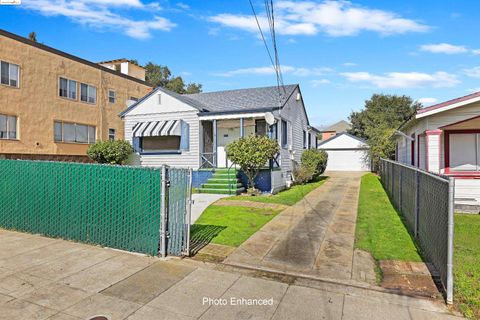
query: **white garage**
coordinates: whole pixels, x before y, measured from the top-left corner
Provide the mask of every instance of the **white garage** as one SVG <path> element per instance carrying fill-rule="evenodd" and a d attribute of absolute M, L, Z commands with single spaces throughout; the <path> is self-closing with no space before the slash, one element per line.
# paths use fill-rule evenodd
<path fill-rule="evenodd" d="M 325 150 L 328 154 L 327 171 L 371 171 L 371 162 L 368 156 L 368 144 L 363 140 L 347 133 L 340 133 L 322 142 L 318 145 L 318 149 Z"/>

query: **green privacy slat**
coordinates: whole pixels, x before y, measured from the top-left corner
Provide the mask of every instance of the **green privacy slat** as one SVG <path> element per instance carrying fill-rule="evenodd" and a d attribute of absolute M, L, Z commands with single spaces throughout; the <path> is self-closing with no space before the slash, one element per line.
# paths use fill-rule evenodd
<path fill-rule="evenodd" d="M 157 256 L 160 237 L 161 179 L 161 170 L 157 169 L 104 165 L 12 160 L 0 160 L 0 227 L 100 245 Z M 184 195 L 178 186 L 178 195 L 173 196 L 171 201 L 178 201 Z M 176 244 L 175 251 L 183 246 Z M 179 207 L 173 211 L 183 210 Z"/>

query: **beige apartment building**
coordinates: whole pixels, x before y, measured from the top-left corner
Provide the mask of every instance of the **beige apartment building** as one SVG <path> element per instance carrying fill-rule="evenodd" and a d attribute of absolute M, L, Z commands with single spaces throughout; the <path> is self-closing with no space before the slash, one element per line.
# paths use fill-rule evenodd
<path fill-rule="evenodd" d="M 0 89 L 0 158 L 61 160 L 70 161 L 87 161 L 86 152 L 89 144 L 99 140 L 116 139 L 124 139 L 124 126 L 119 114 L 133 101 L 140 99 L 153 89 L 145 83 L 145 70 L 125 59 L 94 63 L 5 31 L 0 30 L 0 62 L 1 66 Z"/>

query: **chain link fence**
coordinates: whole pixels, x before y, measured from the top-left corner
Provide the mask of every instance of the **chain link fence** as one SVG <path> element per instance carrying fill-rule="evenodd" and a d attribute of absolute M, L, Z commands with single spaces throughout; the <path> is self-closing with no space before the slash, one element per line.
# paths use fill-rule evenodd
<path fill-rule="evenodd" d="M 152 255 L 162 254 L 164 257 L 167 253 L 177 255 L 188 254 L 189 213 L 190 209 L 191 171 L 182 169 L 160 168 L 150 168 L 57 162 L 13 160 L 0 160 L 0 227 L 10 229 L 99 245 Z M 175 178 L 171 183 L 168 179 L 169 175 Z"/>
<path fill-rule="evenodd" d="M 395 207 L 402 214 L 407 227 L 421 249 L 424 257 L 435 266 L 440 276 L 441 281 L 446 293 L 446 299 L 448 303 L 453 303 L 453 277 L 452 270 L 453 248 L 453 227 L 454 179 L 424 171 L 417 168 L 386 159 L 380 159 L 380 172 L 382 183 Z"/>

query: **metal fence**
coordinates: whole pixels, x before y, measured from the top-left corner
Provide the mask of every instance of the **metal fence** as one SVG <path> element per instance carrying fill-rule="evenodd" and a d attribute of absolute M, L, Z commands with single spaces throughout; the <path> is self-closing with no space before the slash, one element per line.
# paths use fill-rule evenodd
<path fill-rule="evenodd" d="M 190 171 L 181 169 L 163 168 L 150 168 L 57 162 L 10 160 L 0 160 L 0 227 L 10 229 L 40 234 L 153 255 L 162 254 L 172 254 L 177 255 L 188 254 L 188 243 L 190 204 Z M 174 182 L 168 181 L 173 176 Z"/>
<path fill-rule="evenodd" d="M 380 164 L 380 173 L 383 184 L 397 210 L 401 213 L 409 230 L 421 249 L 424 257 L 435 266 L 439 274 L 446 293 L 446 299 L 449 304 L 453 302 L 453 276 L 452 272 L 453 246 L 453 231 L 454 179 L 448 177 L 434 174 L 406 165 L 393 161 L 381 159 Z"/>

